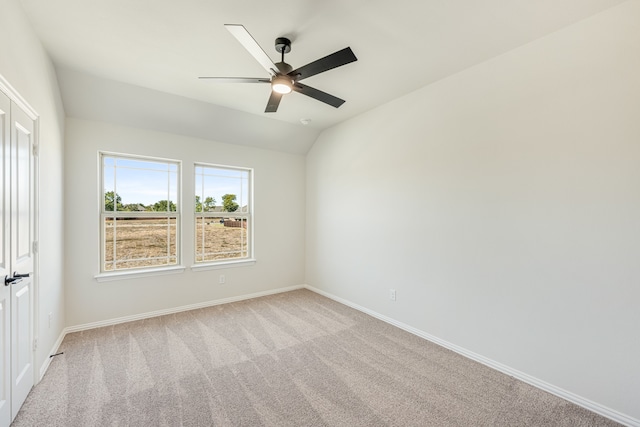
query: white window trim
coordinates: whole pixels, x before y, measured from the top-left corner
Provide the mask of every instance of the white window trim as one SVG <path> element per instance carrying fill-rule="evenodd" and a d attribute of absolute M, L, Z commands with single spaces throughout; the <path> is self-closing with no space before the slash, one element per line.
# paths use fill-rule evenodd
<path fill-rule="evenodd" d="M 255 216 L 254 211 L 254 168 L 199 162 L 195 162 L 193 175 L 194 183 L 196 178 L 195 171 L 198 166 L 205 167 L 217 168 L 249 171 L 249 185 L 248 212 L 195 212 L 195 205 L 194 208 L 194 244 L 193 248 L 194 264 L 189 268 L 193 271 L 201 271 L 250 266 L 256 263 L 254 248 L 255 225 L 254 220 Z M 196 236 L 197 234 L 195 229 L 198 213 L 200 216 L 213 217 L 223 216 L 226 217 L 248 217 L 250 226 L 248 237 L 248 254 L 247 258 L 234 259 L 234 258 L 212 261 L 194 262 L 197 257 Z"/>
<path fill-rule="evenodd" d="M 182 213 L 182 160 L 123 153 L 104 151 L 98 151 L 98 179 L 100 188 L 98 194 L 98 216 L 100 220 L 100 252 L 98 269 L 99 273 L 93 276 L 99 282 L 122 280 L 132 278 L 164 275 L 182 273 L 186 268 L 182 263 L 183 256 L 182 247 L 182 233 L 183 229 L 181 217 Z M 143 213 L 123 212 L 128 215 L 119 215 L 117 211 L 107 214 L 103 211 L 104 195 L 104 176 L 103 159 L 106 156 L 125 158 L 137 160 L 173 163 L 178 165 L 177 180 L 177 188 L 178 192 L 176 202 L 177 212 L 155 212 Z M 108 271 L 104 271 L 104 217 L 117 217 L 118 216 L 159 216 L 176 217 L 176 265 L 165 265 Z"/>
<path fill-rule="evenodd" d="M 214 262 L 209 262 L 195 264 L 189 267 L 193 271 L 199 271 L 214 270 L 230 268 L 242 267 L 255 265 L 257 261 L 254 257 L 249 259 L 244 259 L 233 261 L 233 260 Z"/>
<path fill-rule="evenodd" d="M 129 279 L 134 278 L 158 276 L 166 275 L 179 274 L 185 271 L 186 267 L 179 265 L 178 266 L 158 267 L 139 269 L 121 270 L 113 272 L 106 272 L 95 275 L 94 279 L 99 282 L 105 282 Z"/>

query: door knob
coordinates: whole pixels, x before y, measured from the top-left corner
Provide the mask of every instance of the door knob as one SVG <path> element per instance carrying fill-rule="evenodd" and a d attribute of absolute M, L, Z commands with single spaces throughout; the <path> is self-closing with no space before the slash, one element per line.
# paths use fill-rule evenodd
<path fill-rule="evenodd" d="M 11 285 L 11 284 L 20 282 L 22 279 L 22 277 L 13 277 L 5 276 L 4 284 L 7 286 Z"/>
<path fill-rule="evenodd" d="M 30 273 L 20 274 L 16 272 L 14 272 L 13 275 L 14 278 L 21 278 L 30 277 Z"/>

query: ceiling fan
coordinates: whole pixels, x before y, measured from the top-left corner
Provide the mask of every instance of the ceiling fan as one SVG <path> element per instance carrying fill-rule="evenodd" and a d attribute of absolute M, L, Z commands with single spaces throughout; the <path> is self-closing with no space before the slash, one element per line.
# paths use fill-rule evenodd
<path fill-rule="evenodd" d="M 212 79 L 216 81 L 230 83 L 271 83 L 272 90 L 264 113 L 276 112 L 280 103 L 282 96 L 293 91 L 303 94 L 337 108 L 346 101 L 334 96 L 299 82 L 312 76 L 358 60 L 352 50 L 348 47 L 296 69 L 284 62 L 284 55 L 291 51 L 291 41 L 284 37 L 280 37 L 275 40 L 275 50 L 281 54 L 281 62 L 274 63 L 254 39 L 244 26 L 236 24 L 224 24 L 231 33 L 260 64 L 269 73 L 269 77 L 259 78 L 199 77 L 201 79 Z"/>

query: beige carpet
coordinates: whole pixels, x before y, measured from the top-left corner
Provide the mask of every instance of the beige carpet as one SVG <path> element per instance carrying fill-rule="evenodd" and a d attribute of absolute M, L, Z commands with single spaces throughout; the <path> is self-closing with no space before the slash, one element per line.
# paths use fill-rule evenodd
<path fill-rule="evenodd" d="M 60 349 L 64 354 L 55 358 L 41 383 L 33 389 L 13 426 L 415 426 L 612 426 L 617 424 L 579 407 L 345 306 L 306 290 L 300 290 L 266 297 L 76 333 L 67 335 Z"/>

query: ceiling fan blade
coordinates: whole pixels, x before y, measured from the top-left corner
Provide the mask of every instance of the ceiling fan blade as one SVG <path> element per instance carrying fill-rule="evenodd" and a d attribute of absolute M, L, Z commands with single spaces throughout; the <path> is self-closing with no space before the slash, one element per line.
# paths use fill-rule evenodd
<path fill-rule="evenodd" d="M 276 75 L 278 68 L 242 24 L 225 24 L 225 26 L 228 30 L 260 64 L 270 75 Z"/>
<path fill-rule="evenodd" d="M 299 93 L 306 95 L 319 101 L 323 102 L 336 108 L 340 107 L 346 101 L 329 94 L 309 86 L 296 82 L 293 86 L 293 90 Z"/>
<path fill-rule="evenodd" d="M 350 47 L 348 47 L 341 50 L 303 66 L 288 73 L 288 75 L 297 79 L 297 80 L 301 80 L 334 68 L 335 68 L 358 60 Z"/>
<path fill-rule="evenodd" d="M 265 112 L 266 113 L 276 112 L 278 108 L 280 102 L 283 95 L 274 91 L 271 91 L 271 95 L 270 96 L 266 107 Z"/>
<path fill-rule="evenodd" d="M 217 83 L 270 83 L 270 80 L 266 78 L 246 78 L 224 77 L 217 77 L 203 76 L 197 78 L 211 80 Z"/>

